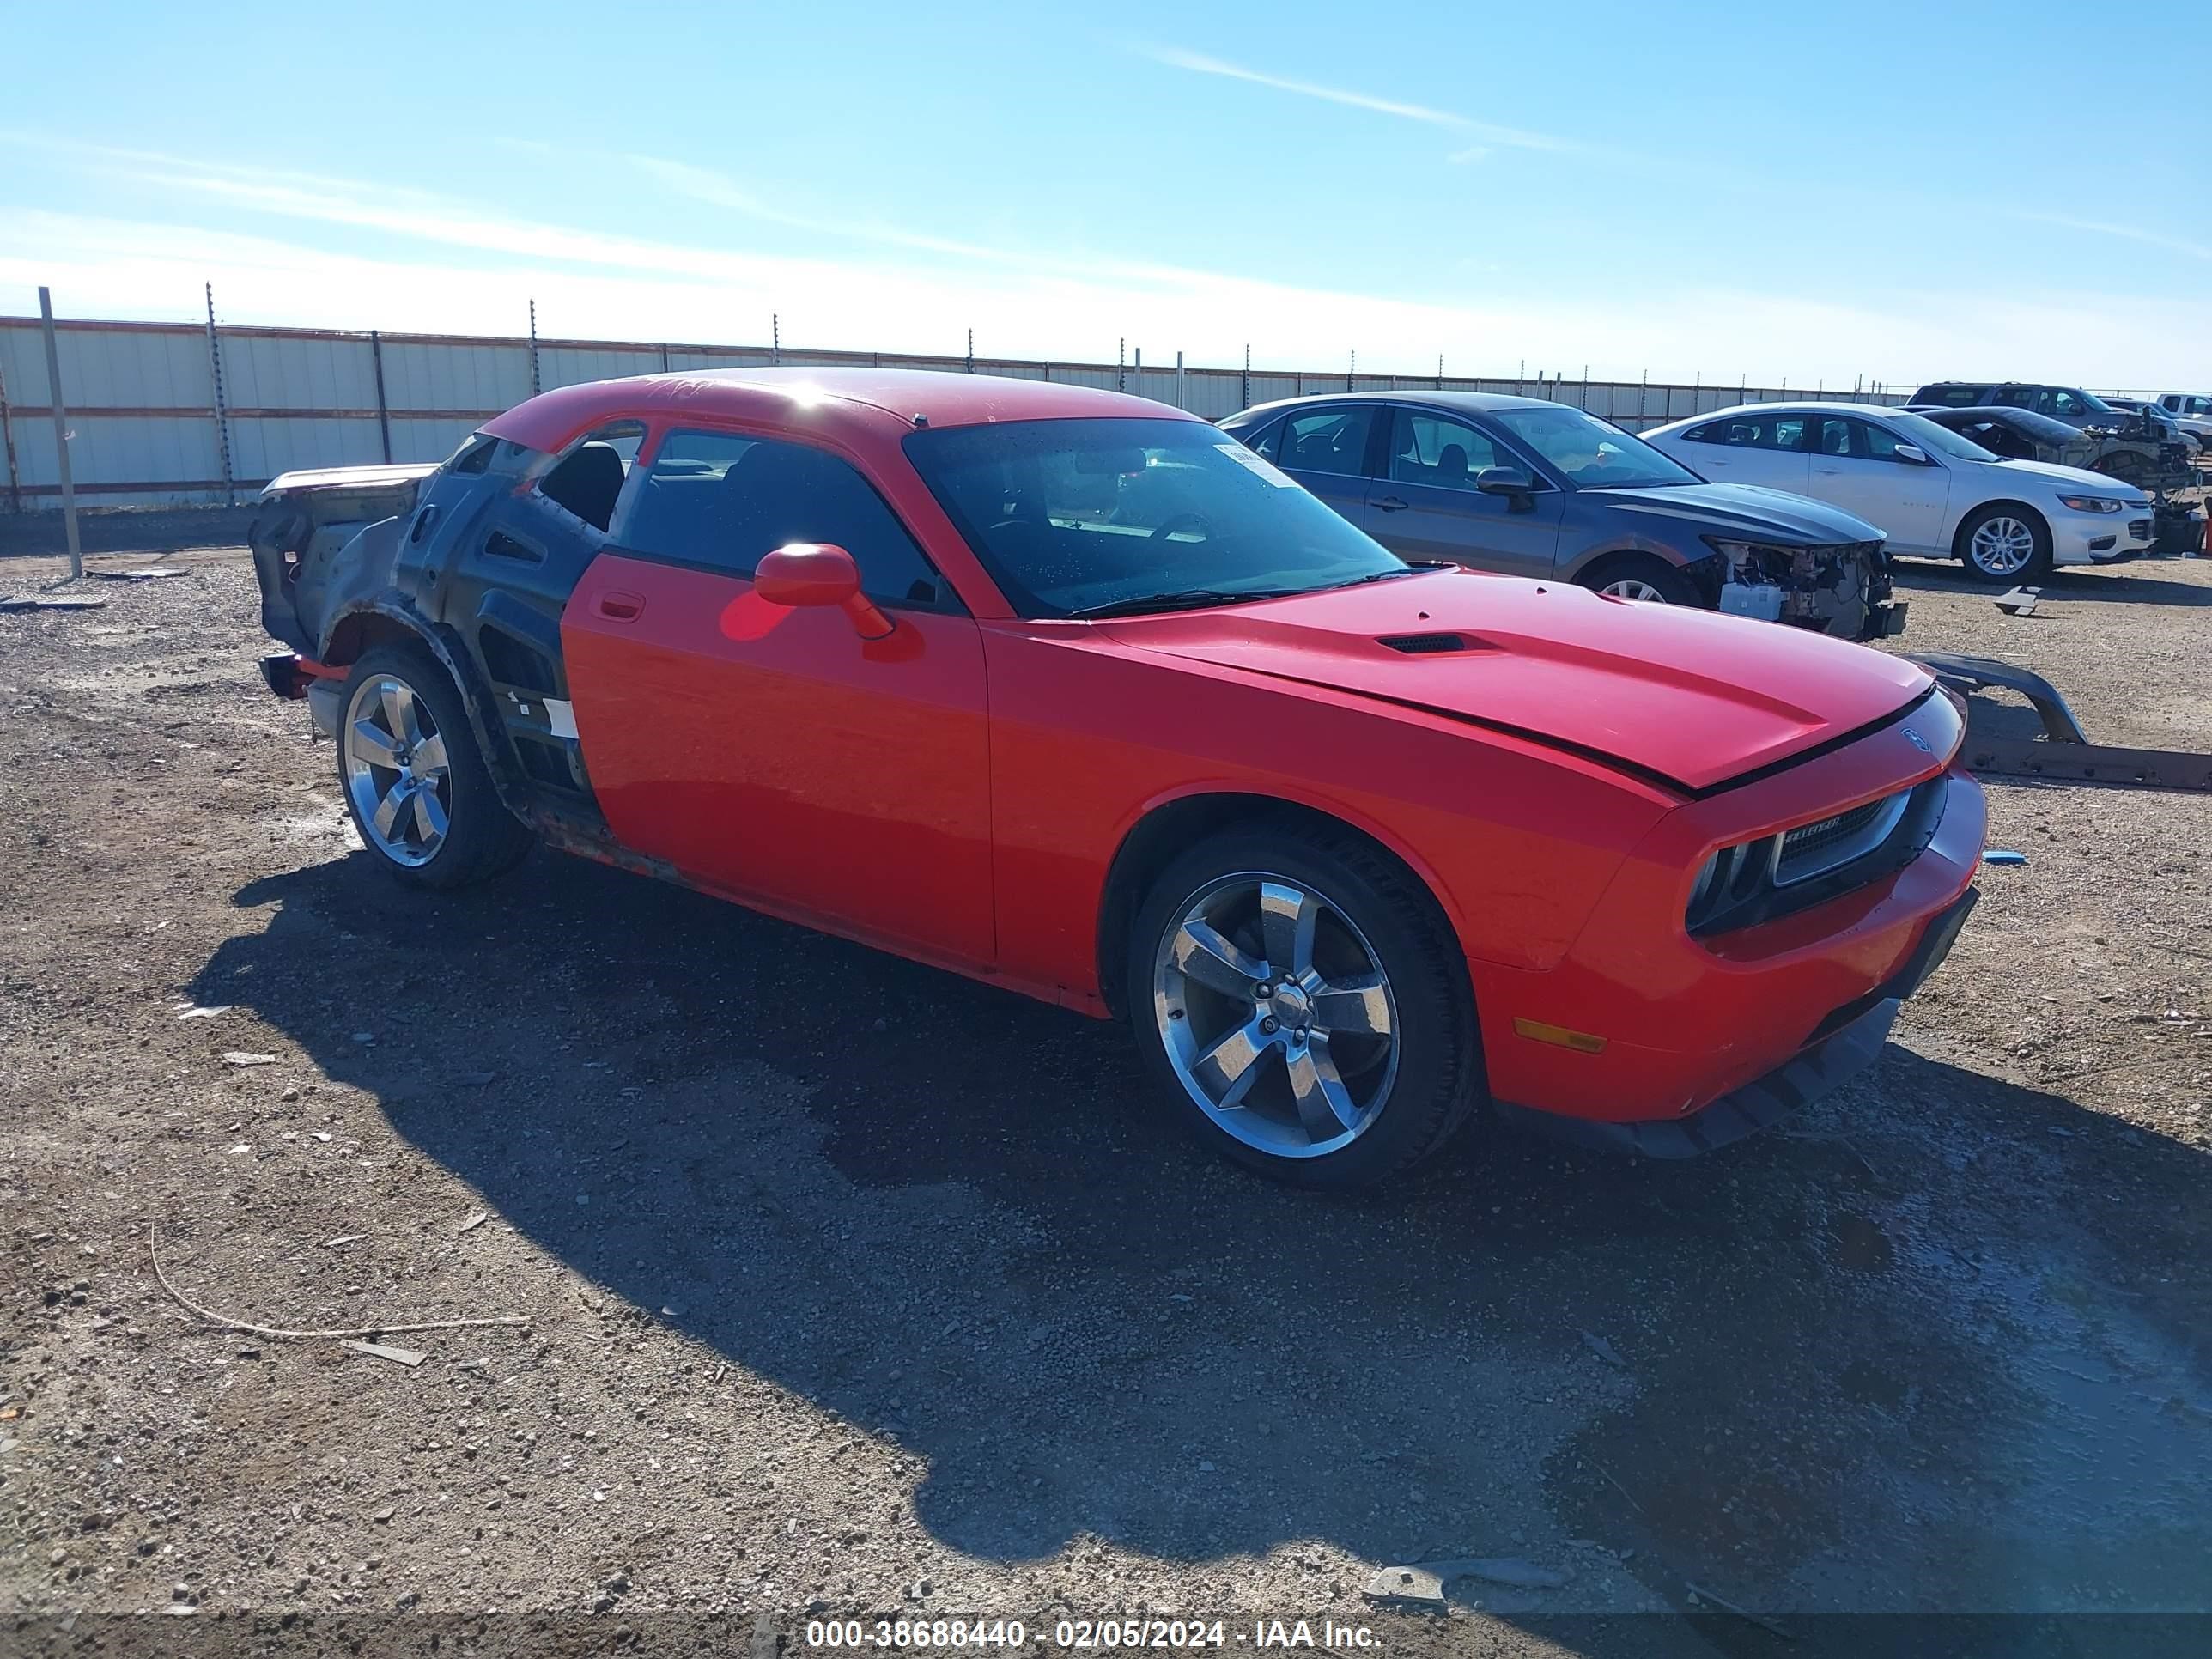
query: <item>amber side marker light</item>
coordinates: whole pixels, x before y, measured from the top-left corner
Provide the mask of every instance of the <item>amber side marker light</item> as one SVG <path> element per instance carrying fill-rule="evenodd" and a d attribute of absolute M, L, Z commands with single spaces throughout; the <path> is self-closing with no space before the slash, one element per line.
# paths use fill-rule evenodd
<path fill-rule="evenodd" d="M 1604 1037 L 1516 1016 L 1513 1023 L 1516 1034 L 1526 1038 L 1589 1054 L 1602 1053 L 1608 1041 Z"/>

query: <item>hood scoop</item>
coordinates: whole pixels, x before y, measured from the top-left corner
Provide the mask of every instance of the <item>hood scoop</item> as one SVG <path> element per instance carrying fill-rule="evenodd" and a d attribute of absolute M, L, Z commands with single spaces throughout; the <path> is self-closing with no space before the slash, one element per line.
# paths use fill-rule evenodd
<path fill-rule="evenodd" d="M 1409 655 L 1434 655 L 1462 653 L 1481 648 L 1475 641 L 1456 632 L 1426 632 L 1379 637 L 1377 642 L 1393 650 Z"/>

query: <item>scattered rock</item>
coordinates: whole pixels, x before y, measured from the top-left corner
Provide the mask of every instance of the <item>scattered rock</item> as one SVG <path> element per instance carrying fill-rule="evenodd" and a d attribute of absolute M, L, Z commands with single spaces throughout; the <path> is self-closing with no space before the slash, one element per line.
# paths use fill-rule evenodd
<path fill-rule="evenodd" d="M 227 1063 L 234 1066 L 243 1067 L 255 1066 L 276 1063 L 277 1055 L 240 1051 L 224 1051 L 221 1057 Z"/>
<path fill-rule="evenodd" d="M 1586 1330 L 1579 1333 L 1582 1341 L 1594 1353 L 1607 1364 L 1617 1369 L 1627 1370 L 1627 1364 L 1607 1339 L 1601 1335 Z"/>

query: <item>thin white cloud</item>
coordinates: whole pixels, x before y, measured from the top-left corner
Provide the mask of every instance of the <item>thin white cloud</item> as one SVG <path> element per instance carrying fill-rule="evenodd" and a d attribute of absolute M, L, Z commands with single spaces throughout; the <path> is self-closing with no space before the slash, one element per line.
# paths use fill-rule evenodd
<path fill-rule="evenodd" d="M 2113 237 L 2181 253 L 2200 260 L 2212 261 L 2212 246 L 2140 228 L 2038 210 L 2017 210 L 2009 216 L 2026 222 L 2042 223 L 2088 234 Z"/>
<path fill-rule="evenodd" d="M 202 282 L 211 281 L 227 322 L 519 335 L 534 297 L 541 334 L 576 338 L 763 343 L 771 310 L 781 312 L 785 346 L 959 353 L 971 322 L 984 355 L 1112 362 L 1117 337 L 1144 346 L 1148 364 L 1187 350 L 1192 364 L 1235 367 L 1248 340 L 1260 367 L 1320 370 L 1356 345 L 1361 368 L 1427 375 L 1442 351 L 1452 372 L 1512 375 L 1516 358 L 1601 378 L 1731 381 L 1848 386 L 1858 373 L 1909 382 L 2034 358 L 2055 377 L 2091 384 L 2212 382 L 2212 337 L 2194 328 L 2195 307 L 2071 292 L 1991 306 L 1984 292 L 1905 289 L 1835 307 L 1791 296 L 1658 284 L 1595 307 L 1575 295 L 1486 280 L 1480 305 L 1407 301 L 1194 272 L 1182 283 L 1136 284 L 986 264 L 938 270 L 904 263 L 670 249 L 656 243 L 599 243 L 599 262 L 549 261 L 533 247 L 446 250 L 389 239 L 373 253 L 341 252 L 278 231 L 254 236 L 179 222 L 172 208 L 165 222 L 32 210 L 0 215 L 0 313 L 34 312 L 36 284 L 50 283 L 65 315 L 194 320 L 200 313 Z"/>
<path fill-rule="evenodd" d="M 1468 165 L 1481 161 L 1492 155 L 1492 146 L 1475 144 L 1448 155 L 1447 161 L 1455 165 Z"/>
<path fill-rule="evenodd" d="M 1165 65 L 1194 72 L 1263 86 L 1273 89 L 1467 133 L 1493 144 L 1528 149 L 1565 152 L 1583 149 L 1584 146 L 1546 134 L 1475 119 L 1458 113 L 1418 104 L 1382 98 L 1356 91 L 1273 75 L 1215 58 L 1174 47 L 1147 47 L 1144 54 Z"/>

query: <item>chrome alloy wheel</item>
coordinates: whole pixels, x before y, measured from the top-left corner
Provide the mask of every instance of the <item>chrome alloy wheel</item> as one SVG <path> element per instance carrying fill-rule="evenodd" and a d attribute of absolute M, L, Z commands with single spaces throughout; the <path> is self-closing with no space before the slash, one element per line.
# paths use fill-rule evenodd
<path fill-rule="evenodd" d="M 1665 595 L 1650 583 L 1633 578 L 1621 578 L 1607 583 L 1598 590 L 1601 594 L 1628 599 L 1666 603 Z"/>
<path fill-rule="evenodd" d="M 1374 1124 L 1387 1101 L 1399 1066 L 1397 1006 L 1376 951 L 1351 919 L 1318 892 L 1282 876 L 1249 872 L 1219 877 L 1191 897 L 1161 939 L 1154 961 L 1153 1012 L 1166 1056 L 1190 1098 L 1216 1126 L 1243 1144 L 1275 1157 L 1320 1157 L 1344 1147 Z"/>
<path fill-rule="evenodd" d="M 2029 525 L 2013 516 L 2001 514 L 1986 520 L 1976 528 L 1970 541 L 1969 555 L 1976 567 L 1992 576 L 2013 575 L 2026 568 L 2034 551 L 2034 533 Z"/>
<path fill-rule="evenodd" d="M 384 855 L 403 866 L 419 867 L 434 857 L 447 836 L 451 805 L 451 781 L 445 741 L 428 708 L 405 681 L 386 673 L 364 679 L 353 695 L 340 731 L 347 784 L 362 830 Z"/>

